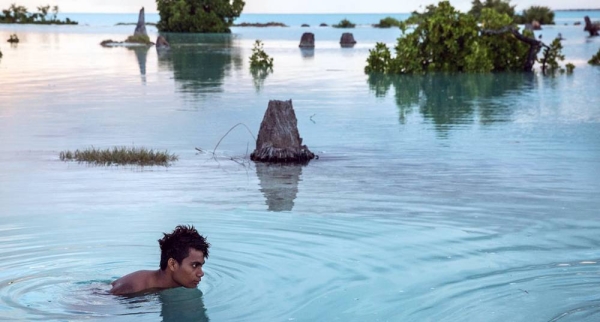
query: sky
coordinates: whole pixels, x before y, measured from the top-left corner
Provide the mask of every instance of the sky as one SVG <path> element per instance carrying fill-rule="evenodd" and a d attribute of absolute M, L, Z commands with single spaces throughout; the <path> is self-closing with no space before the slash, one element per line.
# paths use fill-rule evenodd
<path fill-rule="evenodd" d="M 420 11 L 429 4 L 436 4 L 439 0 L 414 0 L 410 1 L 388 0 L 245 0 L 246 4 L 243 13 L 408 13 L 416 10 Z M 49 4 L 53 6 L 58 5 L 61 13 L 133 13 L 138 12 L 141 7 L 145 7 L 146 13 L 153 13 L 157 12 L 155 0 L 0 0 L 0 9 L 6 9 L 13 3 L 27 7 L 30 12 L 35 12 L 38 6 Z M 516 10 L 520 11 L 534 5 L 540 5 L 547 6 L 554 10 L 563 9 L 586 8 L 584 9 L 600 8 L 599 0 L 512 0 L 511 4 L 516 5 Z M 471 7 L 471 0 L 450 0 L 451 4 L 460 11 L 467 12 Z"/>

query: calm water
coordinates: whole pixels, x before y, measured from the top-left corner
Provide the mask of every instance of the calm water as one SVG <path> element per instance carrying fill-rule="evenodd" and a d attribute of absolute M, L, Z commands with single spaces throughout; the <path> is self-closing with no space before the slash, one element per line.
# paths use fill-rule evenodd
<path fill-rule="evenodd" d="M 353 49 L 338 48 L 342 30 L 315 27 L 301 28 L 299 23 L 338 23 L 340 15 L 243 16 L 248 21 L 284 21 L 290 28 L 234 28 L 232 35 L 166 35 L 174 47 L 168 55 L 158 55 L 155 49 L 102 48 L 98 43 L 105 39 L 123 40 L 134 27 L 112 25 L 126 16 L 78 15 L 81 26 L 30 26 L 0 25 L 0 40 L 16 32 L 22 40 L 16 47 L 1 41 L 0 87 L 0 320 L 221 321 L 592 321 L 600 320 L 600 96 L 598 89 L 600 70 L 585 63 L 600 47 L 600 37 L 590 39 L 574 22 L 586 14 L 600 21 L 600 12 L 558 13 L 559 24 L 540 31 L 547 42 L 561 32 L 566 58 L 577 66 L 574 75 L 547 76 L 514 74 L 370 78 L 362 72 L 368 52 L 378 40 L 393 45 L 399 31 L 368 28 L 380 15 L 351 16 L 365 25 L 352 30 L 358 43 Z M 110 281 L 134 270 L 158 268 L 159 252 L 156 240 L 180 223 L 196 225 L 212 244 L 204 279 L 197 290 L 176 289 L 134 298 L 106 296 Z M 210 152 L 229 129 L 241 121 L 256 135 L 269 99 L 292 99 L 303 141 L 321 157 L 304 167 L 263 165 L 246 162 L 254 139 L 240 126 L 222 141 L 215 154 L 197 152 L 195 147 Z M 176 153 L 181 159 L 170 167 L 102 167 L 58 161 L 61 150 L 119 146 L 147 146 Z M 254 39 L 263 39 L 267 53 L 276 59 L 273 74 L 254 78 L 247 63 Z M 312 51 L 300 51 L 297 46 L 302 32 L 314 31 L 317 47 Z M 156 28 L 147 28 L 154 39 Z"/>

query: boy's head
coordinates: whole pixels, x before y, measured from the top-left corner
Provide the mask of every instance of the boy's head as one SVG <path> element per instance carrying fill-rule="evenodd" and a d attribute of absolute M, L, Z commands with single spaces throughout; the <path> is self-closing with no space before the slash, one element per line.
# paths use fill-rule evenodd
<path fill-rule="evenodd" d="M 167 268 L 168 260 L 172 258 L 177 261 L 180 265 L 184 259 L 189 256 L 189 250 L 192 248 L 202 252 L 205 258 L 207 258 L 209 254 L 209 250 L 210 245 L 203 236 L 198 233 L 198 231 L 193 226 L 180 225 L 175 228 L 173 232 L 169 234 L 165 233 L 163 238 L 158 240 L 161 250 L 160 270 L 164 270 Z"/>

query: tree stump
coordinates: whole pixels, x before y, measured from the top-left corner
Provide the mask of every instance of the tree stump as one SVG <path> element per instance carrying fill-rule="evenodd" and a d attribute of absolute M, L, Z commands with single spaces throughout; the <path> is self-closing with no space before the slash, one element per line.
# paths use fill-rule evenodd
<path fill-rule="evenodd" d="M 340 40 L 340 43 L 342 47 L 351 47 L 355 45 L 356 43 L 352 33 L 343 33 Z"/>
<path fill-rule="evenodd" d="M 139 13 L 138 21 L 134 32 L 134 36 L 143 35 L 143 36 L 147 36 L 147 34 L 145 24 L 145 14 L 144 7 L 142 7 Z"/>
<path fill-rule="evenodd" d="M 307 32 L 302 35 L 299 47 L 304 48 L 314 48 L 315 46 L 314 42 L 315 42 L 314 38 L 314 34 L 312 33 Z"/>
<path fill-rule="evenodd" d="M 597 36 L 599 35 L 598 30 L 600 30 L 600 24 L 596 23 L 592 23 L 588 15 L 584 17 L 585 22 L 585 26 L 584 31 L 588 31 L 591 37 L 592 36 Z"/>
<path fill-rule="evenodd" d="M 261 162 L 284 163 L 307 163 L 316 156 L 304 145 L 302 145 L 302 139 L 299 134 L 297 127 L 297 121 L 291 100 L 286 101 L 270 100 L 260 127 L 255 149 L 250 156 L 251 160 Z"/>
<path fill-rule="evenodd" d="M 156 46 L 157 50 L 165 50 L 170 49 L 170 45 L 167 41 L 163 36 L 158 36 L 156 42 Z"/>

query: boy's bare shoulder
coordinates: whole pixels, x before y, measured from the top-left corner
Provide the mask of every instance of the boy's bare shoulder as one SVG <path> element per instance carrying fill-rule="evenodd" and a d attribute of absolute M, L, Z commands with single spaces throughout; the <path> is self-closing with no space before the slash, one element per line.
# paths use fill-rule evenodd
<path fill-rule="evenodd" d="M 142 271 L 137 271 L 124 276 L 116 280 L 111 283 L 112 289 L 110 290 L 111 294 L 118 295 L 130 294 L 140 292 L 145 290 L 151 287 L 154 276 L 154 271 L 148 270 L 140 270 Z"/>

